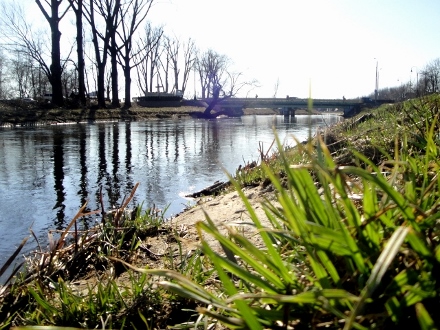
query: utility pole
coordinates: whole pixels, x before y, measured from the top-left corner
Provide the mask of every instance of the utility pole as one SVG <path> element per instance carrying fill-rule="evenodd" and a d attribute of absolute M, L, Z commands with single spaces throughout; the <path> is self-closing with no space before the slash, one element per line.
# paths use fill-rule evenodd
<path fill-rule="evenodd" d="M 378 63 L 378 62 L 376 59 L 376 72 L 375 89 L 375 102 L 377 102 L 378 95 L 379 81 Z"/>
<path fill-rule="evenodd" d="M 419 96 L 418 93 L 419 95 L 418 90 L 418 68 L 415 66 L 414 65 L 411 69 L 411 73 L 413 72 L 413 68 L 416 68 L 416 88 L 415 86 L 416 91 L 416 95 L 417 97 Z M 411 82 L 411 76 L 410 78 L 410 84 Z"/>

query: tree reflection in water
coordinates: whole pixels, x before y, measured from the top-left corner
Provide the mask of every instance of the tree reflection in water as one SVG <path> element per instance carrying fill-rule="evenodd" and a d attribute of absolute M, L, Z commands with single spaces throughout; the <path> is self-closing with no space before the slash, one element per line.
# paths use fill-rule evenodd
<path fill-rule="evenodd" d="M 62 229 L 74 216 L 80 207 L 88 200 L 88 210 L 100 209 L 100 189 L 107 210 L 120 203 L 130 192 L 136 182 L 141 182 L 131 207 L 142 202 L 144 208 L 154 206 L 163 209 L 169 206 L 166 217 L 178 213 L 191 202 L 184 195 L 211 185 L 215 180 L 226 180 L 223 168 L 232 173 L 244 162 L 259 160 L 259 143 L 268 148 L 272 143 L 274 125 L 282 141 L 294 141 L 290 136 L 295 135 L 300 141 L 307 138 L 310 127 L 314 133 L 318 126 L 330 125 L 340 120 L 339 116 L 297 116 L 293 121 L 285 122 L 283 116 L 249 116 L 240 118 L 216 120 L 169 119 L 141 122 L 123 122 L 65 125 L 0 130 L 0 199 L 2 206 L 0 217 L 0 255 L 6 255 L 27 235 L 30 225 L 44 243 L 49 229 Z M 82 219 L 81 227 L 93 226 L 99 218 Z M 14 220 L 14 227 L 9 226 Z"/>

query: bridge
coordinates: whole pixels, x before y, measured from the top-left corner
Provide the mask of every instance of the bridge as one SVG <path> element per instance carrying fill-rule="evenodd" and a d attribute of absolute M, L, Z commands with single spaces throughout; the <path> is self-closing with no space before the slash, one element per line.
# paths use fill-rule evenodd
<path fill-rule="evenodd" d="M 368 98 L 354 99 L 308 99 L 291 97 L 281 98 L 259 98 L 225 98 L 217 105 L 217 109 L 239 114 L 245 108 L 274 108 L 279 109 L 280 113 L 286 116 L 294 116 L 297 109 L 308 109 L 310 104 L 313 108 L 338 108 L 343 109 L 345 115 L 360 108 L 363 106 L 368 106 L 379 105 L 383 103 L 391 103 L 394 101 L 386 100 L 379 100 L 375 101 Z M 204 99 L 205 102 L 210 103 L 213 99 Z"/>

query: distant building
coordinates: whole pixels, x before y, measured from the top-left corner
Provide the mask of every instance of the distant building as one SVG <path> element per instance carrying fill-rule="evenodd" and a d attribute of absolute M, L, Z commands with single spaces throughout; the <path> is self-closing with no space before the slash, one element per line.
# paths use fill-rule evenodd
<path fill-rule="evenodd" d="M 98 92 L 96 91 L 94 91 L 87 94 L 88 99 L 89 98 L 92 99 L 97 99 Z"/>

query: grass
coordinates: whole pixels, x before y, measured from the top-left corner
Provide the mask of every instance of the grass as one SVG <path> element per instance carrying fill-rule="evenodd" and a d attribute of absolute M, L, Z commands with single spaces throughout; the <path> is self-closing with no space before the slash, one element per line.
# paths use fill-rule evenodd
<path fill-rule="evenodd" d="M 105 328 L 120 328 L 125 326 L 140 328 L 150 327 L 158 319 L 168 317 L 160 314 L 164 296 L 173 299 L 170 295 L 155 287 L 148 276 L 129 273 L 122 277 L 121 273 L 126 273 L 123 267 L 115 267 L 109 258 L 114 257 L 132 262 L 141 257 L 140 246 L 146 238 L 163 234 L 172 235 L 172 229 L 165 226 L 163 213 L 151 208 L 141 212 L 139 207 L 134 215 L 125 209 L 136 192 L 137 184 L 131 194 L 115 212 L 107 212 L 101 209 L 101 214 L 105 214 L 100 225 L 84 233 L 79 233 L 76 227 L 76 222 L 80 217 L 90 215 L 83 212 L 86 205 L 82 207 L 66 229 L 61 234 L 59 240 L 51 242 L 51 251 L 38 251 L 35 256 L 28 258 L 27 269 L 12 281 L 8 281 L 2 289 L 0 297 L 0 329 L 7 328 L 12 324 L 74 326 L 84 328 L 93 328 L 99 325 Z M 184 300 L 174 299 L 178 302 Z"/>
<path fill-rule="evenodd" d="M 434 96 L 417 104 L 399 105 L 395 108 L 383 108 L 373 115 L 382 118 L 406 120 L 415 126 L 399 130 L 391 125 L 390 138 L 373 122 L 356 123 L 359 135 L 378 144 L 365 146 L 363 154 L 355 150 L 359 143 L 348 130 L 356 130 L 351 122 L 331 132 L 335 140 L 347 150 L 338 150 L 347 162 L 343 165 L 336 163 L 330 149 L 321 141 L 313 148 L 299 146 L 299 154 L 304 155 L 302 164 L 293 164 L 288 152 L 283 152 L 253 172 L 237 178 L 245 180 L 250 177 L 270 180 L 277 193 L 277 204 L 267 201 L 266 213 L 272 224 L 272 228 L 264 228 L 241 190 L 242 182 L 235 181 L 235 186 L 245 204 L 255 226 L 259 231 L 265 246 L 256 248 L 253 243 L 231 228 L 228 235 L 221 234 L 207 214 L 205 222 L 198 223 L 203 249 L 213 266 L 222 285 L 213 295 L 224 299 L 207 302 L 208 291 L 203 291 L 197 299 L 198 288 L 180 285 L 178 277 L 169 276 L 173 281 L 163 285 L 177 293 L 191 292 L 192 297 L 208 305 L 198 311 L 212 322 L 220 322 L 229 328 L 293 328 L 301 323 L 348 329 L 419 327 L 430 328 L 439 321 L 435 311 L 438 307 L 439 233 L 436 227 L 439 215 L 439 182 L 437 173 L 439 148 L 438 129 L 438 98 Z M 223 247 L 224 253 L 217 252 L 203 240 L 204 234 L 212 235 Z M 371 158 L 381 161 L 377 165 Z M 371 155 L 364 155 L 375 149 Z"/>
<path fill-rule="evenodd" d="M 201 247 L 188 254 L 183 246 L 184 229 L 167 226 L 160 214 L 151 209 L 144 214 L 129 215 L 125 212 L 128 202 L 123 203 L 116 213 L 107 216 L 98 227 L 83 235 L 74 232 L 71 245 L 65 246 L 70 227 L 48 252 L 40 251 L 41 258 L 31 260 L 28 274 L 21 275 L 0 290 L 0 329 L 12 325 L 66 325 L 84 328 L 158 328 L 178 324 L 180 328 L 200 328 L 275 329 L 329 328 L 334 329 L 390 329 L 411 328 L 434 329 L 440 321 L 437 311 L 440 305 L 440 246 L 439 223 L 440 211 L 438 170 L 440 165 L 439 96 L 431 96 L 369 111 L 321 132 L 309 143 L 287 150 L 276 140 L 277 152 L 270 154 L 273 147 L 261 151 L 260 166 L 248 164 L 238 170 L 230 180 L 243 202 L 259 237 L 259 246 L 234 226 L 224 235 L 206 213 L 206 221 L 196 223 Z M 243 186 L 258 184 L 272 189 L 277 197 L 262 204 L 271 226 L 264 226 L 242 190 Z M 170 248 L 159 254 L 144 246 L 145 238 L 166 235 Z M 85 282 L 80 291 L 74 283 L 93 273 L 95 281 Z M 213 237 L 222 250 L 211 246 L 208 236 Z M 146 255 L 158 262 L 146 264 Z M 83 215 L 81 209 L 71 226 Z"/>

